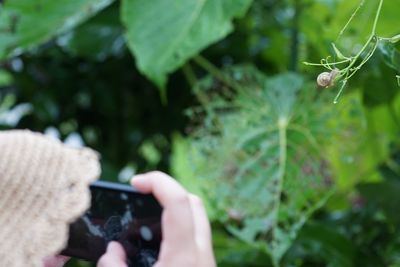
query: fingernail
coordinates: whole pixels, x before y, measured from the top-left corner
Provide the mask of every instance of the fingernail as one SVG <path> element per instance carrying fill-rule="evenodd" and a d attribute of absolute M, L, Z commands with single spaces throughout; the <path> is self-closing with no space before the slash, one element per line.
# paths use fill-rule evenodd
<path fill-rule="evenodd" d="M 142 184 L 145 180 L 145 178 L 146 180 L 145 175 L 141 174 L 137 174 L 139 175 L 135 175 L 131 180 L 131 184 L 134 186 Z"/>

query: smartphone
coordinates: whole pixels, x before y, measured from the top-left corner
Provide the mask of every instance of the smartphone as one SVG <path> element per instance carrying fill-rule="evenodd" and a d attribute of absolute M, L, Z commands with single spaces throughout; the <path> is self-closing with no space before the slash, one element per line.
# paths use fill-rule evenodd
<path fill-rule="evenodd" d="M 153 265 L 157 260 L 160 248 L 162 234 L 161 231 L 161 218 L 162 208 L 153 195 L 140 193 L 130 186 L 102 181 L 98 181 L 90 186 L 91 196 L 91 205 L 89 210 L 75 222 L 70 225 L 69 238 L 67 248 L 60 254 L 90 261 L 97 262 L 100 257 L 105 253 L 107 245 L 110 241 L 117 241 L 122 244 L 126 252 L 130 266 L 149 267 Z"/>

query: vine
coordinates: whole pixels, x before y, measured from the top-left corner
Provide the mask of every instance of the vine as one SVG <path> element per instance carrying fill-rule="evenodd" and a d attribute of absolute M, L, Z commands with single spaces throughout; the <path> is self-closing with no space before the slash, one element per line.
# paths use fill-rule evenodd
<path fill-rule="evenodd" d="M 332 45 L 337 60 L 330 62 L 331 55 L 323 59 L 322 59 L 320 63 L 316 63 L 302 62 L 306 65 L 313 66 L 322 66 L 331 72 L 322 72 L 317 78 L 317 82 L 319 86 L 327 88 L 332 86 L 339 82 L 341 83 L 338 93 L 334 99 L 333 103 L 337 105 L 339 97 L 340 97 L 349 79 L 355 75 L 369 60 L 374 54 L 380 43 L 385 42 L 396 43 L 400 41 L 400 34 L 389 38 L 382 37 L 377 35 L 376 30 L 381 13 L 384 0 L 380 0 L 375 16 L 371 32 L 368 39 L 355 56 L 345 56 L 337 47 L 334 42 Z M 341 37 L 356 15 L 364 4 L 366 0 L 362 0 L 341 31 L 336 41 Z M 400 75 L 396 76 L 399 85 L 400 87 Z M 341 68 L 337 67 L 339 66 L 344 66 Z"/>

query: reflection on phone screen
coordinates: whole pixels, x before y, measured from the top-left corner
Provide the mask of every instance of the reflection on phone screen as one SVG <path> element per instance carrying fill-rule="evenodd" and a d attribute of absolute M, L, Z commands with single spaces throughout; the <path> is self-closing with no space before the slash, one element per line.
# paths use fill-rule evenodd
<path fill-rule="evenodd" d="M 127 253 L 128 259 L 133 266 L 141 266 L 145 267 L 153 265 L 157 259 L 160 247 L 161 237 L 161 207 L 152 195 L 145 195 L 134 192 L 126 192 L 105 188 L 91 187 L 92 196 L 91 207 L 84 215 L 71 225 L 70 230 L 70 236 L 67 248 L 62 254 L 72 256 L 91 261 L 97 261 L 105 252 L 107 244 L 111 241 L 117 241 L 121 243 Z"/>

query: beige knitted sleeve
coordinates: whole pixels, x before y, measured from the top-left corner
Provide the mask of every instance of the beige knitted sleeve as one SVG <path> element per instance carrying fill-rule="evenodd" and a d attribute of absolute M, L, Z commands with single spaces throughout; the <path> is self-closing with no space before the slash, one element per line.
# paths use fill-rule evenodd
<path fill-rule="evenodd" d="M 100 171 L 98 156 L 95 152 L 89 149 L 74 149 L 64 146 L 61 142 L 50 139 L 40 134 L 24 130 L 16 130 L 12 131 L 0 131 L 0 267 L 25 267 L 29 266 L 42 267 L 42 260 L 45 256 L 54 255 L 63 249 L 67 241 L 69 225 L 89 207 L 90 199 L 89 184 L 99 177 Z"/>

